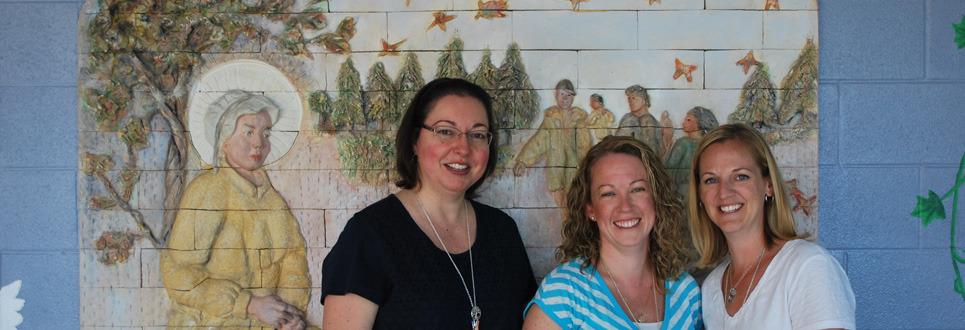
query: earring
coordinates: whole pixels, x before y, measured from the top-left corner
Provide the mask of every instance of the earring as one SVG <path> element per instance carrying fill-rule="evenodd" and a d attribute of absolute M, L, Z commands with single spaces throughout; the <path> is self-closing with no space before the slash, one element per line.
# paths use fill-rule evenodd
<path fill-rule="evenodd" d="M 772 195 L 765 195 L 764 199 L 766 203 L 772 202 L 774 200 L 774 196 Z"/>
<path fill-rule="evenodd" d="M 590 217 L 591 221 L 595 221 L 595 217 L 593 216 Z"/>

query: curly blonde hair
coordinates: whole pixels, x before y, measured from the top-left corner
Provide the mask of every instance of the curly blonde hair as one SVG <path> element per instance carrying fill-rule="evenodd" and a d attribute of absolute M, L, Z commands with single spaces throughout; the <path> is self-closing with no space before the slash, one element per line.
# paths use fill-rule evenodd
<path fill-rule="evenodd" d="M 748 147 L 754 160 L 765 180 L 769 180 L 773 190 L 773 201 L 764 203 L 764 232 L 766 247 L 772 247 L 775 239 L 790 240 L 809 237 L 807 233 L 798 235 L 791 211 L 789 197 L 780 172 L 769 148 L 762 135 L 756 130 L 744 124 L 726 124 L 711 130 L 702 137 L 695 150 L 692 163 L 687 206 L 692 237 L 698 256 L 697 267 L 711 267 L 717 265 L 728 253 L 726 239 L 720 229 L 710 218 L 699 199 L 700 167 L 701 156 L 708 147 L 714 144 L 732 140 L 739 141 Z"/>
<path fill-rule="evenodd" d="M 556 258 L 558 262 L 563 263 L 575 258 L 584 258 L 580 270 L 584 270 L 590 265 L 597 262 L 600 256 L 600 233 L 597 224 L 586 215 L 586 205 L 591 202 L 591 169 L 598 160 L 609 154 L 625 154 L 640 158 L 648 173 L 656 214 L 654 228 L 650 233 L 648 258 L 654 269 L 657 286 L 661 293 L 667 293 L 663 280 L 678 278 L 686 265 L 694 259 L 694 251 L 687 233 L 683 205 L 676 191 L 676 184 L 654 151 L 644 143 L 631 137 L 608 136 L 591 148 L 581 161 L 567 193 L 566 200 L 567 213 L 562 226 L 563 243 L 556 249 Z"/>

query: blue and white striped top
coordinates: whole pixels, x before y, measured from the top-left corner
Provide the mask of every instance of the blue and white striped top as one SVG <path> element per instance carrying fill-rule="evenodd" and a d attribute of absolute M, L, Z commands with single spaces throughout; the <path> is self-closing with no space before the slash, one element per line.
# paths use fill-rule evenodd
<path fill-rule="evenodd" d="M 557 267 L 543 280 L 536 294 L 524 312 L 524 316 L 533 304 L 537 304 L 561 329 L 595 329 L 638 330 L 606 285 L 600 273 L 591 265 L 582 273 L 579 268 L 584 259 L 574 259 Z M 665 280 L 665 285 L 668 290 L 665 301 L 665 312 L 662 330 L 697 329 L 702 328 L 700 288 L 694 278 L 684 271 L 676 281 Z"/>

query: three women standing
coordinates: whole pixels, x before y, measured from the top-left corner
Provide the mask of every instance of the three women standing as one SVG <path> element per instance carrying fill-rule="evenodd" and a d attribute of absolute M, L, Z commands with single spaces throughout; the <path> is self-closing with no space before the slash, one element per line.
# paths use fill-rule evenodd
<path fill-rule="evenodd" d="M 485 90 L 464 80 L 443 78 L 430 82 L 415 95 L 401 122 L 396 140 L 398 181 L 401 191 L 365 208 L 351 218 L 323 264 L 322 297 L 325 329 L 519 329 L 522 324 L 522 310 L 536 288 L 532 270 L 515 222 L 504 212 L 471 200 L 477 189 L 495 168 L 497 145 L 491 100 Z"/>

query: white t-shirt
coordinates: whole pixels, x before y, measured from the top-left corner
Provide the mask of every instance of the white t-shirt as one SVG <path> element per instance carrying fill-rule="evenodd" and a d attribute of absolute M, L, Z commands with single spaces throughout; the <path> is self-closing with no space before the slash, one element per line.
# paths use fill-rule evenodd
<path fill-rule="evenodd" d="M 639 322 L 634 322 L 634 325 L 640 330 L 660 330 L 662 325 L 662 322 L 645 323 Z"/>
<path fill-rule="evenodd" d="M 834 328 L 855 329 L 855 298 L 846 274 L 836 259 L 821 247 L 803 240 L 793 240 L 787 242 L 776 255 L 760 277 L 757 285 L 738 312 L 732 317 L 726 313 L 721 282 L 729 260 L 717 266 L 704 282 L 701 288 L 705 327 L 709 330 L 728 329 L 784 329 L 805 330 Z M 742 299 L 745 292 L 741 292 L 734 299 Z"/>

